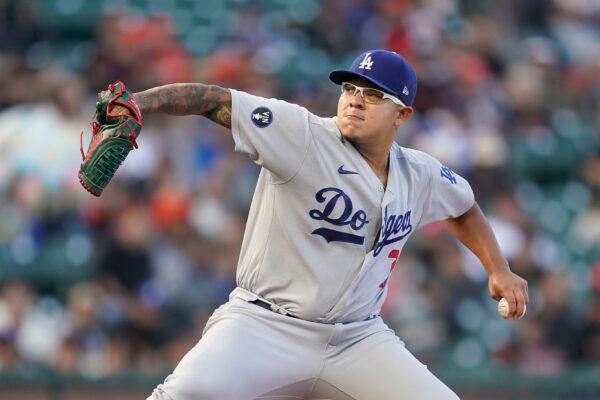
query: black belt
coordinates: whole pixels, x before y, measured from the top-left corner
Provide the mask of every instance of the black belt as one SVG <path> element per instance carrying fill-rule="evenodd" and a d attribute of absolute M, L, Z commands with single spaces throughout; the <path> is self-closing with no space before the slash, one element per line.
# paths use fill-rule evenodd
<path fill-rule="evenodd" d="M 272 312 L 278 313 L 271 309 L 271 304 L 259 299 L 255 299 L 257 300 L 248 301 L 248 302 L 259 306 L 263 308 Z M 366 321 L 380 316 L 379 315 L 379 314 L 375 314 L 377 315 L 372 315 L 363 320 Z M 277 313 L 283 315 L 293 318 L 299 319 L 300 318 L 293 315 L 288 313 L 287 314 Z"/>
<path fill-rule="evenodd" d="M 271 309 L 271 304 L 268 303 L 259 299 L 254 299 L 256 300 L 248 301 L 248 302 L 259 306 L 265 309 L 270 311 L 275 312 L 275 311 Z M 280 314 L 293 318 L 299 318 L 295 316 L 288 313 L 289 314 Z"/>

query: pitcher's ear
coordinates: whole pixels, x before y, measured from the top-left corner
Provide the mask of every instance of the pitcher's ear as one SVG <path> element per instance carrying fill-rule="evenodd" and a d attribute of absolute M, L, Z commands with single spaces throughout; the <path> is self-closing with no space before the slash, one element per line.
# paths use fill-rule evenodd
<path fill-rule="evenodd" d="M 398 111 L 398 115 L 395 121 L 396 128 L 397 128 L 407 121 L 410 116 L 412 115 L 413 111 L 412 107 L 404 107 Z"/>
<path fill-rule="evenodd" d="M 413 112 L 413 108 L 411 107 L 405 107 L 400 110 L 400 118 L 401 118 L 405 120 L 409 118 L 412 114 Z"/>

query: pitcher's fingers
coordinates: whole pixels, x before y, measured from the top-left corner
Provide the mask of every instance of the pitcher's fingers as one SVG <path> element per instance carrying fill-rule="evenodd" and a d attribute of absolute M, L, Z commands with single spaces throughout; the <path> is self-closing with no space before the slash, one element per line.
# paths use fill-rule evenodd
<path fill-rule="evenodd" d="M 515 297 L 516 304 L 516 308 L 515 312 L 513 316 L 513 319 L 517 320 L 518 319 L 524 314 L 525 306 L 525 298 L 522 290 L 516 288 L 513 292 Z"/>
<path fill-rule="evenodd" d="M 504 298 L 505 298 L 507 302 L 509 307 L 508 312 L 505 318 L 508 319 L 514 319 L 514 314 L 515 316 L 517 305 L 516 307 L 516 302 L 514 294 L 514 292 L 509 292 L 505 294 Z"/>
<path fill-rule="evenodd" d="M 523 312 L 520 316 L 519 318 L 522 318 L 525 314 L 527 309 L 527 305 L 529 302 L 529 297 L 527 288 L 527 284 L 526 282 L 523 291 L 524 300 L 525 302 Z"/>

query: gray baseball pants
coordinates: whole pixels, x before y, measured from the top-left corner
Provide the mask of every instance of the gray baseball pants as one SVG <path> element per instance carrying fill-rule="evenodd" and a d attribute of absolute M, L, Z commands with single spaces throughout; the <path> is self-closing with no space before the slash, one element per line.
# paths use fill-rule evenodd
<path fill-rule="evenodd" d="M 409 352 L 391 329 L 379 317 L 364 321 L 348 323 L 324 324 L 297 319 L 262 308 L 243 299 L 234 297 L 216 310 L 207 323 L 201 339 L 183 358 L 172 373 L 153 392 L 147 400 L 241 400 L 264 399 L 396 400 L 401 399 L 446 400 L 459 398 Z"/>

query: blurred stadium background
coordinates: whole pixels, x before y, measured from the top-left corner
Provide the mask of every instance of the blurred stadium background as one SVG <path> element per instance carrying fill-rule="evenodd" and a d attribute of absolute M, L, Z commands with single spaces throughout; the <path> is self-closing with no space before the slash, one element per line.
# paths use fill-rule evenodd
<path fill-rule="evenodd" d="M 505 321 L 496 314 L 481 266 L 452 239 L 441 224 L 426 227 L 409 241 L 392 281 L 384 317 L 414 353 L 465 399 L 599 399 L 600 387 L 600 2 L 589 0 L 325 0 L 96 0 L 0 0 L 0 399 L 144 399 L 199 338 L 205 320 L 234 286 L 235 268 L 246 215 L 258 170 L 248 159 L 233 152 L 233 142 L 225 130 L 198 117 L 147 117 L 137 151 L 132 152 L 101 199 L 92 198 L 77 183 L 79 133 L 92 117 L 96 93 L 118 78 L 137 91 L 161 84 L 186 81 L 211 83 L 299 103 L 318 115 L 334 115 L 339 89 L 326 78 L 331 69 L 347 66 L 360 50 L 382 47 L 402 53 L 414 64 L 420 80 L 415 115 L 399 132 L 399 143 L 429 152 L 469 179 L 514 270 L 529 280 L 531 301 L 526 318 L 518 323 Z"/>

